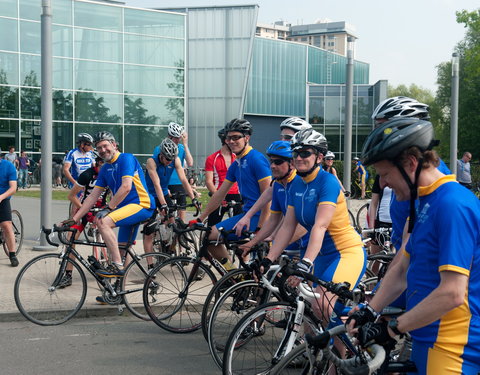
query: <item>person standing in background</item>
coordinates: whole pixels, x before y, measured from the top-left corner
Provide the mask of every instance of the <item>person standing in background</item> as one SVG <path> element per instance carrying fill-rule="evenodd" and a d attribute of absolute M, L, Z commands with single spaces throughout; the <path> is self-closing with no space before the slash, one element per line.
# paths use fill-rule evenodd
<path fill-rule="evenodd" d="M 15 149 L 14 145 L 9 147 L 9 151 L 6 155 L 5 153 L 4 159 L 7 160 L 16 166 L 17 166 L 17 154 L 15 153 Z"/>
<path fill-rule="evenodd" d="M 30 161 L 28 157 L 27 156 L 25 151 L 21 151 L 20 158 L 19 156 L 17 160 L 18 170 L 18 176 L 19 184 L 18 188 L 22 188 L 25 189 L 27 184 L 28 171 L 30 166 Z"/>
<path fill-rule="evenodd" d="M 471 176 L 470 161 L 472 158 L 472 156 L 470 152 L 465 152 L 460 160 L 457 160 L 457 181 L 462 185 L 470 189 L 472 188 L 472 181 Z"/>

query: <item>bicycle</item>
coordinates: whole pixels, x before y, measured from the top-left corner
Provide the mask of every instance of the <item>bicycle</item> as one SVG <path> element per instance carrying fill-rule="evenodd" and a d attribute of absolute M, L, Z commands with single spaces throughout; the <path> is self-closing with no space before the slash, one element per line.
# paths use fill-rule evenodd
<path fill-rule="evenodd" d="M 143 299 L 146 310 L 152 321 L 160 327 L 174 333 L 188 333 L 199 329 L 201 325 L 201 315 L 205 300 L 211 287 L 218 281 L 211 268 L 215 269 L 221 277 L 228 273 L 221 263 L 210 255 L 208 249 L 209 245 L 219 245 L 219 239 L 212 241 L 208 239 L 211 228 L 201 225 L 196 225 L 183 229 L 173 227 L 177 234 L 183 234 L 194 231 L 202 231 L 201 245 L 199 251 L 194 258 L 186 257 L 174 257 L 157 266 L 145 281 L 143 293 Z M 233 233 L 224 231 L 221 227 L 219 231 L 223 239 L 224 245 L 238 255 L 239 251 L 233 250 L 237 244 L 245 243 L 249 239 L 244 239 L 237 241 L 228 241 L 228 234 Z M 245 267 L 242 257 L 238 256 L 241 266 Z"/>
<path fill-rule="evenodd" d="M 348 301 L 355 303 L 363 301 L 364 293 L 359 289 L 349 290 L 348 283 L 335 283 L 322 281 L 309 274 L 294 270 L 288 265 L 282 269 L 282 279 L 278 284 L 278 291 L 285 302 L 274 302 L 268 303 L 253 310 L 243 317 L 235 327 L 228 339 L 223 356 L 223 374 L 248 373 L 266 373 L 296 346 L 301 345 L 304 331 L 312 332 L 316 334 L 323 332 L 325 321 L 337 325 L 344 325 L 340 317 L 346 316 L 350 308 L 345 307 Z M 291 275 L 297 275 L 316 283 L 339 297 L 333 308 L 334 312 L 331 317 L 325 317 L 321 320 L 313 312 L 310 300 L 315 301 L 322 296 L 312 290 L 311 286 L 301 283 L 298 288 L 298 295 L 283 282 Z M 346 347 L 356 354 L 356 349 L 351 343 L 347 336 L 343 335 L 339 337 Z"/>
<path fill-rule="evenodd" d="M 12 226 L 15 239 L 15 252 L 17 256 L 22 249 L 24 229 L 23 225 L 23 221 L 22 217 L 18 211 L 14 209 L 11 211 L 12 217 Z M 6 240 L 2 229 L 0 227 L 0 243 L 2 244 L 5 254 L 9 257 L 9 250 L 7 246 Z"/>
<path fill-rule="evenodd" d="M 76 229 L 68 227 L 57 227 L 55 224 L 53 229 L 42 228 L 48 242 L 52 246 L 60 246 L 51 240 L 50 235 L 57 232 L 60 241 L 65 245 L 61 252 L 41 255 L 29 261 L 20 271 L 15 281 L 14 294 L 16 306 L 24 317 L 35 324 L 44 325 L 58 325 L 64 323 L 74 317 L 81 308 L 85 300 L 87 291 L 87 280 L 81 265 L 91 274 L 101 289 L 104 301 L 111 305 L 116 305 L 119 313 L 123 313 L 123 304 L 134 315 L 141 319 L 148 320 L 148 316 L 144 312 L 140 293 L 143 289 L 143 283 L 152 268 L 169 258 L 165 253 L 150 253 L 137 255 L 132 246 L 134 241 L 130 239 L 125 246 L 120 246 L 120 250 L 124 252 L 128 263 L 125 269 L 125 275 L 121 278 L 104 278 L 96 274 L 97 266 L 93 258 L 85 259 L 72 245 L 84 245 L 106 247 L 104 243 L 92 243 L 75 240 Z M 67 269 L 67 264 L 71 265 L 73 282 L 68 288 L 58 287 Z M 64 234 L 68 232 L 72 234 L 68 240 Z"/>
<path fill-rule="evenodd" d="M 351 191 L 351 198 L 354 199 L 360 199 L 362 190 L 361 187 L 360 182 L 356 177 L 352 178 Z M 372 193 L 372 186 L 369 180 L 365 180 L 365 198 L 367 199 L 371 199 Z"/>

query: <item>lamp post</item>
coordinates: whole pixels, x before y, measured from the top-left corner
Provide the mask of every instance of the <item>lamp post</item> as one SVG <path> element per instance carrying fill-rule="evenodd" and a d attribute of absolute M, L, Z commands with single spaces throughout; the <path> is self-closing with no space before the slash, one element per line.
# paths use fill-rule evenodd
<path fill-rule="evenodd" d="M 351 182 L 351 171 L 352 149 L 352 126 L 353 104 L 353 76 L 354 72 L 353 67 L 353 59 L 354 45 L 355 37 L 349 36 L 347 40 L 347 53 L 346 76 L 345 112 L 344 149 L 344 162 L 343 185 L 345 189 L 350 190 Z"/>
<path fill-rule="evenodd" d="M 457 174 L 457 164 L 458 142 L 458 113 L 459 91 L 459 57 L 457 53 L 452 53 L 452 70 L 451 93 L 451 121 L 450 144 L 450 169 L 453 174 Z"/>

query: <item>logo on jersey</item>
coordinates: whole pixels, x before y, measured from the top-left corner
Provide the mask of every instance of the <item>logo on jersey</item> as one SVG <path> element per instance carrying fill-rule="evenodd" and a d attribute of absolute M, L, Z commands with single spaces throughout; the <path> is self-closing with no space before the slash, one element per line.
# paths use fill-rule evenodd
<path fill-rule="evenodd" d="M 316 195 L 316 193 L 314 189 L 310 189 L 306 198 L 305 197 L 305 201 L 310 202 L 314 202 Z"/>
<path fill-rule="evenodd" d="M 242 168 L 244 169 L 248 167 L 247 159 L 243 158 L 242 158 L 240 162 L 241 169 Z"/>
<path fill-rule="evenodd" d="M 427 202 L 424 207 L 423 207 L 421 211 L 418 215 L 417 221 L 418 223 L 422 223 L 426 222 L 429 218 L 428 211 L 430 207 L 430 206 Z"/>

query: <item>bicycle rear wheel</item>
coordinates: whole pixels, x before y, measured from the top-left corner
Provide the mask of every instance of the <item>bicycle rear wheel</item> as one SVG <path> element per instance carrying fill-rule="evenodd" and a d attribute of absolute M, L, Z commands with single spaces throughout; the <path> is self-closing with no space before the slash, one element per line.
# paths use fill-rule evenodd
<path fill-rule="evenodd" d="M 184 333 L 193 332 L 201 327 L 201 315 L 204 302 L 211 288 L 217 281 L 212 271 L 202 262 L 196 263 L 196 259 L 185 257 L 174 257 L 164 262 L 152 271 L 145 281 L 143 292 L 144 305 L 149 316 L 159 327 L 174 333 Z M 188 279 L 197 264 L 198 268 L 191 283 L 187 284 Z"/>
<path fill-rule="evenodd" d="M 46 254 L 35 258 L 30 261 L 22 268 L 17 276 L 14 287 L 14 296 L 17 307 L 24 317 L 35 324 L 44 325 L 59 325 L 71 319 L 81 308 L 85 300 L 87 289 L 86 279 L 83 271 L 77 263 L 68 258 L 66 259 L 61 259 L 59 254 Z M 59 288 L 52 285 L 58 283 L 63 275 L 59 274 L 61 266 L 62 260 L 66 261 L 73 266 L 72 277 L 72 285 L 65 288 Z"/>
<path fill-rule="evenodd" d="M 22 248 L 24 228 L 23 227 L 23 220 L 20 214 L 17 210 L 11 210 L 12 218 L 12 227 L 14 235 L 15 241 L 15 251 L 17 255 L 18 255 Z M 7 256 L 9 255 L 9 250 L 7 246 L 5 237 L 3 231 L 1 231 L 1 238 L 4 251 Z"/>
<path fill-rule="evenodd" d="M 137 259 L 138 263 L 132 261 L 125 270 L 125 274 L 122 283 L 122 292 L 124 292 L 123 297 L 125 305 L 132 314 L 137 317 L 144 320 L 150 320 L 143 303 L 143 297 L 142 293 L 145 281 L 150 271 L 168 259 L 170 259 L 169 255 L 162 253 L 148 253 L 138 256 Z"/>
<path fill-rule="evenodd" d="M 356 220 L 357 230 L 360 234 L 363 229 L 365 229 L 369 228 L 368 221 L 369 220 L 368 213 L 370 203 L 365 203 L 365 204 L 361 206 L 357 212 Z"/>

